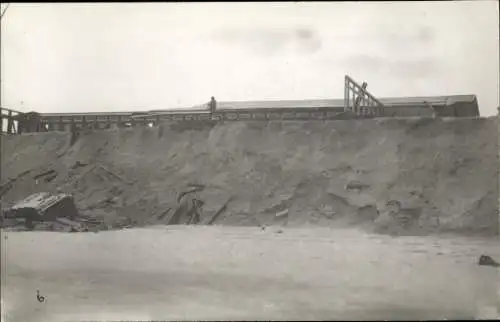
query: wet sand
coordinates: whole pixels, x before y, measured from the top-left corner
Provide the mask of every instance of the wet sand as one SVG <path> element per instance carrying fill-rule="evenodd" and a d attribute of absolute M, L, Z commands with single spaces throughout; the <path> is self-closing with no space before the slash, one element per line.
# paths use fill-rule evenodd
<path fill-rule="evenodd" d="M 263 230 L 253 227 L 174 227 L 170 226 L 95 233 L 2 232 L 2 312 L 6 321 L 166 320 L 393 320 L 494 318 L 499 316 L 499 269 L 476 265 L 479 255 L 486 253 L 499 260 L 500 250 L 498 240 L 455 237 L 393 237 L 367 234 L 354 230 L 323 228 L 284 228 L 273 227 Z M 47 299 L 44 303 L 37 302 L 36 289 Z"/>

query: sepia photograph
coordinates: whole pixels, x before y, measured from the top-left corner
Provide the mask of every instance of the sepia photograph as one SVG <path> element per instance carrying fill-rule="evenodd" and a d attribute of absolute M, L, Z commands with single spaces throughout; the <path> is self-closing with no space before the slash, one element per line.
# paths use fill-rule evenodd
<path fill-rule="evenodd" d="M 499 1 L 471 1 L 134 2 L 1 3 L 0 18 L 0 174 L 1 322 L 158 321 L 361 321 L 500 320 L 500 160 Z"/>

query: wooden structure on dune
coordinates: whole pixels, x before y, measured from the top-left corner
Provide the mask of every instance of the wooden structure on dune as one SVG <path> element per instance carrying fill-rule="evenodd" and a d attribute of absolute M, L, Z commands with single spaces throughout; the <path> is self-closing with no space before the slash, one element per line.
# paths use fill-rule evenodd
<path fill-rule="evenodd" d="M 99 129 L 117 127 L 154 126 L 165 121 L 202 121 L 206 120 L 223 121 L 268 120 L 328 120 L 352 118 L 397 117 L 479 117 L 479 110 L 476 95 L 461 95 L 430 97 L 377 98 L 367 91 L 367 82 L 359 84 L 346 74 L 344 79 L 345 83 L 344 99 L 289 100 L 269 101 L 216 101 L 213 96 L 209 102 L 192 108 L 144 111 L 140 112 L 107 112 L 85 113 L 38 113 L 34 112 L 24 113 L 10 109 L 2 109 L 1 117 L 2 133 L 15 134 L 30 132 L 61 131 L 71 131 L 71 129 Z"/>

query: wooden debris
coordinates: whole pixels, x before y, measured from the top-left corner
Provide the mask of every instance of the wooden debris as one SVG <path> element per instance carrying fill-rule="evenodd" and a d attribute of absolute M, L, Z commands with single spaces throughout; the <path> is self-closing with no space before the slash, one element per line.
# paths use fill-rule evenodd
<path fill-rule="evenodd" d="M 80 167 L 84 167 L 88 165 L 85 163 L 80 162 L 82 161 L 76 161 L 74 165 L 70 168 L 75 169 Z"/>
<path fill-rule="evenodd" d="M 176 200 L 178 204 L 181 200 L 185 195 L 192 193 L 198 192 L 203 190 L 204 188 L 204 186 L 196 186 L 192 189 L 187 191 L 180 192 Z"/>
<path fill-rule="evenodd" d="M 54 180 L 57 176 L 57 174 L 53 174 L 53 175 L 45 177 L 44 181 L 46 182 L 50 182 Z"/>
<path fill-rule="evenodd" d="M 360 191 L 366 189 L 370 187 L 370 185 L 362 183 L 362 182 L 355 180 L 348 182 L 345 187 L 345 190 L 356 190 Z"/>
<path fill-rule="evenodd" d="M 41 177 L 45 177 L 51 175 L 56 174 L 56 171 L 52 169 L 50 170 L 48 170 L 38 174 L 33 177 L 33 179 L 36 179 L 34 180 L 41 178 Z"/>
<path fill-rule="evenodd" d="M 103 182 L 106 182 L 107 181 L 105 177 L 104 177 L 96 171 L 95 170 L 94 172 L 95 168 L 94 166 L 90 171 L 95 175 L 100 178 Z"/>
<path fill-rule="evenodd" d="M 17 203 L 12 207 L 5 210 L 5 218 L 25 218 L 28 220 L 48 221 L 53 220 L 58 216 L 72 218 L 76 217 L 78 213 L 72 196 L 68 194 L 52 194 L 45 192 L 33 194 Z"/>
<path fill-rule="evenodd" d="M 187 212 L 188 208 L 188 207 L 187 203 L 182 203 L 175 211 L 169 219 L 167 223 L 167 225 L 175 225 L 179 224 L 180 219 L 183 214 Z"/>
<path fill-rule="evenodd" d="M 188 183 L 187 186 L 190 187 L 198 188 L 203 189 L 205 188 L 205 185 L 201 184 L 193 183 Z"/>
<path fill-rule="evenodd" d="M 24 226 L 26 221 L 24 218 L 2 218 L 1 227 L 5 228 L 9 227 Z"/>
<path fill-rule="evenodd" d="M 121 176 L 110 170 L 106 167 L 101 164 L 98 164 L 99 167 L 111 175 L 123 182 L 130 185 L 134 183 L 125 179 Z"/>
<path fill-rule="evenodd" d="M 215 221 L 220 215 L 222 213 L 227 209 L 227 205 L 228 205 L 231 200 L 232 202 L 233 196 L 231 196 L 221 207 L 220 209 L 215 212 L 211 219 L 207 222 L 207 225 L 210 225 L 214 223 Z"/>
<path fill-rule="evenodd" d="M 1 197 L 11 189 L 15 180 L 16 179 L 9 179 L 9 181 L 8 182 L 1 185 L 0 188 L 0 197 Z"/>
<path fill-rule="evenodd" d="M 287 209 L 284 210 L 279 212 L 275 214 L 276 219 L 277 218 L 281 218 L 289 216 L 288 215 L 289 210 Z"/>
<path fill-rule="evenodd" d="M 165 218 L 172 209 L 173 208 L 168 207 L 170 208 L 168 208 L 159 215 L 158 218 L 159 219 L 161 220 Z"/>
<path fill-rule="evenodd" d="M 70 227 L 74 230 L 77 231 L 81 231 L 83 228 L 81 223 L 76 221 L 72 220 L 62 217 L 59 217 L 54 220 L 59 223 Z"/>
<path fill-rule="evenodd" d="M 1 197 L 10 190 L 15 182 L 23 177 L 33 171 L 33 169 L 29 169 L 22 172 L 14 178 L 9 178 L 9 180 L 8 182 L 1 185 L 0 188 L 0 197 Z"/>

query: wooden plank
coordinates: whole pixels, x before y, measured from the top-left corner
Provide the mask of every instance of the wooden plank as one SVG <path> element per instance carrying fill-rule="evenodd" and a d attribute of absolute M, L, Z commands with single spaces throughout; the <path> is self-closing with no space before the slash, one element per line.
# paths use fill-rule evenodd
<path fill-rule="evenodd" d="M 3 133 L 4 133 L 3 118 L 4 120 L 3 111 L 3 110 L 0 106 L 0 132 Z"/>
<path fill-rule="evenodd" d="M 98 168 L 99 167 L 108 173 L 117 178 L 121 181 L 130 185 L 134 183 L 127 180 L 122 177 L 101 164 L 98 164 Z"/>
<path fill-rule="evenodd" d="M 220 215 L 227 209 L 227 205 L 228 205 L 231 200 L 232 202 L 233 196 L 231 196 L 214 214 L 209 220 L 208 219 L 207 225 L 209 225 L 213 224 Z"/>
<path fill-rule="evenodd" d="M 84 227 L 83 227 L 82 223 L 66 218 L 62 217 L 58 217 L 54 219 L 56 220 L 55 221 L 66 226 L 69 226 L 74 229 L 78 231 L 83 230 Z"/>
<path fill-rule="evenodd" d="M 8 218 L 24 217 L 33 220 L 51 220 L 51 219 L 59 216 L 74 217 L 77 215 L 77 210 L 72 196 L 67 194 L 53 194 L 44 192 L 42 193 L 35 193 L 20 201 L 5 211 L 5 217 Z"/>

